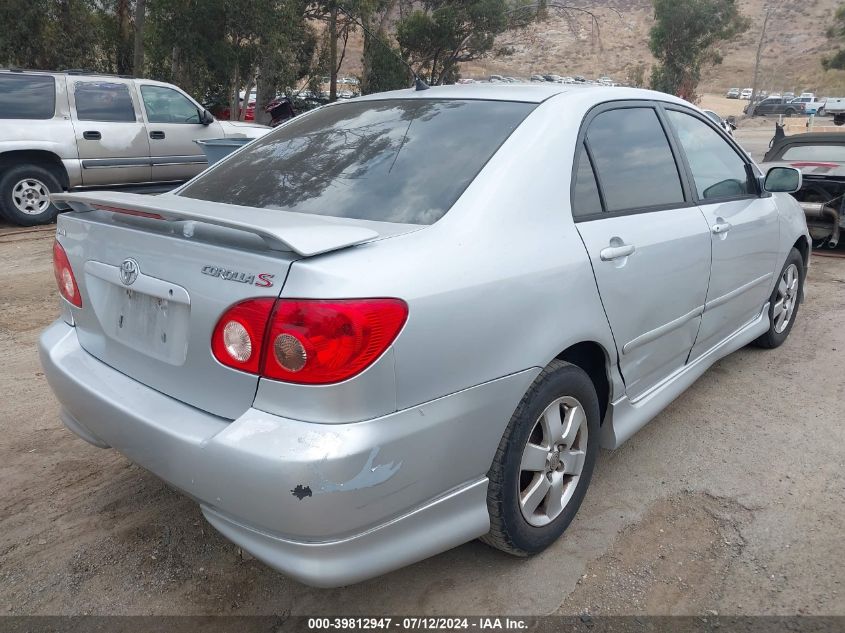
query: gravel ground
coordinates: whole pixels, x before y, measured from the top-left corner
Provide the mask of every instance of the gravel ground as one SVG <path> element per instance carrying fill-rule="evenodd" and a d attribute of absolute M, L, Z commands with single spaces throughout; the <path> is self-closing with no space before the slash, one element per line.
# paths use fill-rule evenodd
<path fill-rule="evenodd" d="M 789 341 L 776 351 L 745 348 L 718 363 L 670 407 L 618 451 L 602 453 L 584 505 L 566 535 L 543 554 L 527 560 L 510 558 L 475 542 L 364 584 L 333 590 L 310 589 L 280 575 L 245 555 L 210 528 L 194 504 L 115 452 L 91 447 L 62 427 L 57 407 L 39 366 L 35 346 L 38 332 L 58 315 L 50 261 L 51 233 L 0 234 L 0 345 L 5 352 L 0 387 L 0 613 L 15 614 L 456 614 L 508 613 L 513 614 L 845 614 L 845 481 L 842 414 L 845 386 L 845 260 L 818 257 L 813 261 L 804 305 Z"/>

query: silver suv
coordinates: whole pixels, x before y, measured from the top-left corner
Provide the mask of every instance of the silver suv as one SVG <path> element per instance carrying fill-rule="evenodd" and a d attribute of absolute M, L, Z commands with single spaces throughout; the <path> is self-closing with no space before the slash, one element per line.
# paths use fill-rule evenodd
<path fill-rule="evenodd" d="M 62 72 L 0 70 L 0 217 L 21 225 L 43 224 L 53 220 L 58 210 L 50 203 L 49 193 L 75 189 L 179 183 L 193 177 L 206 167 L 206 158 L 194 140 L 227 137 L 258 137 L 269 131 L 268 127 L 242 122 L 220 122 L 181 89 L 171 84 L 144 79 Z"/>

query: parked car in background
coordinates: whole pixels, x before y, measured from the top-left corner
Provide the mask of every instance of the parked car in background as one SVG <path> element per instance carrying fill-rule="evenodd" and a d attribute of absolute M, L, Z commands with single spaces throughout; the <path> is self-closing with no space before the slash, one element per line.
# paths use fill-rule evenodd
<path fill-rule="evenodd" d="M 782 115 L 788 117 L 805 114 L 805 104 L 787 100 L 781 97 L 769 97 L 755 103 L 751 103 L 745 107 L 744 112 L 750 116 L 759 116 Z"/>
<path fill-rule="evenodd" d="M 786 99 L 794 99 L 795 97 L 795 93 L 790 91 L 791 92 L 785 92 L 781 95 Z"/>
<path fill-rule="evenodd" d="M 533 82 L 545 82 L 546 80 L 543 75 L 535 74 L 530 76 L 530 81 Z"/>
<path fill-rule="evenodd" d="M 740 90 L 737 88 L 731 88 L 727 91 L 726 96 L 726 98 L 731 99 L 739 99 L 740 97 Z"/>
<path fill-rule="evenodd" d="M 834 248 L 839 244 L 841 230 L 845 228 L 845 133 L 803 133 L 784 137 L 774 142 L 771 148 L 766 154 L 761 169 L 777 166 L 789 166 L 802 170 L 803 177 L 801 189 L 793 195 L 800 203 L 805 213 L 810 233 L 816 247 Z"/>
<path fill-rule="evenodd" d="M 827 115 L 833 116 L 834 124 L 840 126 L 845 124 L 845 98 L 833 98 L 829 97 L 825 100 L 824 111 Z"/>
<path fill-rule="evenodd" d="M 174 185 L 193 177 L 207 166 L 206 158 L 194 140 L 233 137 L 258 137 L 269 131 L 268 127 L 239 122 L 219 121 L 177 86 L 152 80 L 63 72 L 0 70 L 0 213 L 7 221 L 26 226 L 52 222 L 58 210 L 50 202 L 50 193 L 69 190 L 124 186 Z"/>
<path fill-rule="evenodd" d="M 803 96 L 789 100 L 789 103 L 799 104 L 803 104 L 805 109 L 805 114 L 815 114 L 818 116 L 823 116 L 826 114 L 825 101 L 816 100 L 815 97 Z"/>
<path fill-rule="evenodd" d="M 791 167 L 774 167 L 764 177 L 746 154 L 699 109 L 668 94 L 619 87 L 590 90 L 552 85 L 449 86 L 378 94 L 332 105 L 295 119 L 224 159 L 178 190 L 155 197 L 110 192 L 59 194 L 56 201 L 74 211 L 60 216 L 54 252 L 63 315 L 40 336 L 40 359 L 69 429 L 98 447 L 113 447 L 199 502 L 204 515 L 224 536 L 269 565 L 308 584 L 342 586 L 407 565 L 475 538 L 517 557 L 538 553 L 554 543 L 571 523 L 588 489 L 600 445 L 615 449 L 672 402 L 716 361 L 749 343 L 772 349 L 785 342 L 796 320 L 810 250 L 804 214 L 789 193 L 798 189 L 801 174 Z M 789 393 L 772 410 L 789 408 Z"/>
<path fill-rule="evenodd" d="M 750 100 L 753 92 L 752 88 L 746 88 L 742 90 L 740 94 L 740 98 L 744 100 Z"/>

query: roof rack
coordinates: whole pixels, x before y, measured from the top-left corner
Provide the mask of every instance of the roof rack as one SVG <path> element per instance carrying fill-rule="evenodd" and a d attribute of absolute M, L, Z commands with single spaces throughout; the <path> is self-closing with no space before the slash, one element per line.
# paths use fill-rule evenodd
<path fill-rule="evenodd" d="M 136 78 L 132 75 L 124 75 L 118 74 L 97 72 L 85 69 L 63 69 L 58 71 L 41 69 L 30 69 L 15 67 L 0 67 L 0 71 L 5 71 L 19 73 L 28 72 L 37 73 L 52 74 L 83 75 L 109 77 L 113 77 L 129 79 Z"/>

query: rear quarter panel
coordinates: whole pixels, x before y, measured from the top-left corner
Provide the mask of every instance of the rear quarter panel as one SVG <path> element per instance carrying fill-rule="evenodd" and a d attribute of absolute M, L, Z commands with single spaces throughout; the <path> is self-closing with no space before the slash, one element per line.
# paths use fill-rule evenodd
<path fill-rule="evenodd" d="M 559 96 L 540 104 L 492 158 L 454 206 L 439 222 L 414 233 L 296 262 L 292 267 L 281 296 L 327 298 L 392 296 L 404 299 L 409 305 L 409 320 L 393 346 L 396 383 L 396 408 L 402 409 L 533 367 L 543 367 L 567 347 L 579 341 L 595 341 L 603 347 L 615 367 L 615 350 L 585 249 L 574 226 L 570 210 L 570 182 L 574 145 L 581 119 L 595 99 L 569 96 L 564 103 Z M 505 422 L 513 410 L 503 412 Z"/>

